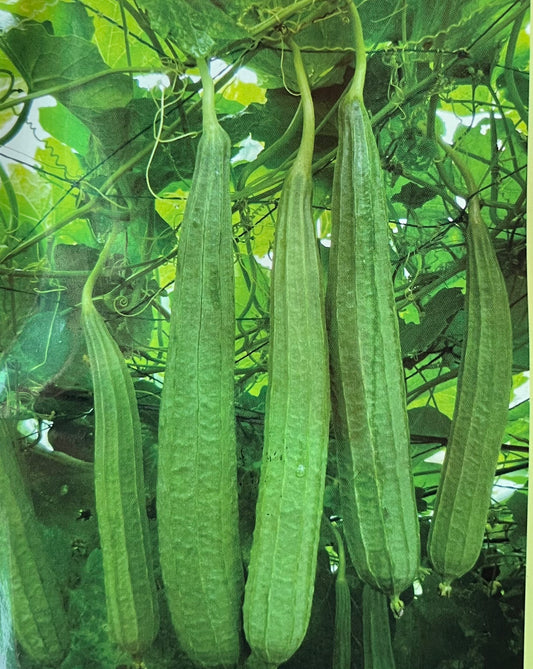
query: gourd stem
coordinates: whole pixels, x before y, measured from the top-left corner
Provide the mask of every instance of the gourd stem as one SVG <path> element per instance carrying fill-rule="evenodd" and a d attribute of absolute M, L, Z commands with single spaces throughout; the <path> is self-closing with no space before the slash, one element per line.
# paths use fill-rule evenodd
<path fill-rule="evenodd" d="M 216 115 L 215 102 L 215 92 L 214 83 L 210 73 L 208 62 L 203 58 L 197 58 L 197 65 L 200 71 L 203 91 L 202 104 L 203 132 L 218 125 L 218 120 Z"/>
<path fill-rule="evenodd" d="M 277 669 L 279 664 L 268 662 L 258 657 L 253 653 L 247 658 L 245 665 L 245 669 Z"/>
<path fill-rule="evenodd" d="M 355 101 L 363 102 L 363 91 L 365 82 L 367 62 L 362 25 L 358 11 L 355 5 L 354 1 L 349 1 L 349 9 L 352 17 L 354 32 L 355 55 L 356 57 L 355 71 L 349 88 L 347 92 L 348 98 Z"/>
<path fill-rule="evenodd" d="M 312 166 L 312 162 L 314 146 L 315 124 L 315 120 L 314 107 L 310 88 L 307 76 L 299 48 L 292 38 L 288 40 L 289 42 L 293 55 L 295 69 L 301 98 L 301 102 L 303 113 L 303 122 L 302 137 L 296 160 L 301 163 L 310 171 Z"/>
<path fill-rule="evenodd" d="M 336 575 L 337 580 L 345 580 L 346 570 L 346 560 L 345 553 L 344 544 L 341 533 L 335 525 L 331 523 L 331 528 L 333 532 L 337 546 L 338 562 L 337 574 Z"/>
<path fill-rule="evenodd" d="M 504 75 L 509 97 L 513 103 L 523 123 L 527 125 L 528 121 L 528 112 L 523 103 L 516 85 L 513 64 L 514 55 L 518 39 L 527 7 L 524 7 L 523 13 L 520 13 L 515 20 L 510 34 L 506 50 Z"/>
<path fill-rule="evenodd" d="M 119 232 L 120 224 L 117 220 L 113 225 L 105 244 L 101 251 L 97 261 L 87 279 L 82 291 L 82 306 L 86 308 L 92 303 L 92 301 L 94 286 L 109 256 L 112 245 Z"/>
<path fill-rule="evenodd" d="M 436 130 L 437 110 L 439 99 L 439 94 L 433 94 L 430 98 L 428 105 L 426 131 L 428 139 L 434 142 L 438 145 L 437 133 Z M 434 163 L 442 182 L 450 192 L 459 197 L 464 197 L 465 193 L 452 182 L 443 166 L 440 156 L 434 161 Z"/>
<path fill-rule="evenodd" d="M 241 173 L 236 191 L 238 192 L 243 191 L 246 185 L 247 180 L 253 173 L 257 169 L 273 156 L 279 155 L 281 148 L 289 143 L 295 134 L 300 124 L 302 113 L 302 105 L 301 101 L 289 125 L 285 130 L 282 135 L 266 148 L 260 152 L 256 159 L 251 162 L 246 164 Z"/>
<path fill-rule="evenodd" d="M 456 150 L 438 137 L 438 142 L 441 147 L 447 154 L 453 162 L 460 173 L 466 185 L 468 197 L 468 205 L 470 216 L 476 216 L 480 214 L 480 205 L 478 189 L 471 171 L 463 160 L 458 154 Z"/>

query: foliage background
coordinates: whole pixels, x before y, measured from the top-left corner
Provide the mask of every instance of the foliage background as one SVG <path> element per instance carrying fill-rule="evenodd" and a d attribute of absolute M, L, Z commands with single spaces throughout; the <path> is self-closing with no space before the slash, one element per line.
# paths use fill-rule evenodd
<path fill-rule="evenodd" d="M 232 163 L 237 314 L 235 368 L 242 540 L 245 560 L 249 551 L 261 454 L 268 340 L 269 270 L 279 190 L 299 141 L 299 116 L 294 74 L 282 37 L 291 32 L 302 49 L 313 90 L 317 118 L 313 207 L 321 256 L 327 274 L 332 173 L 336 146 L 336 106 L 354 67 L 351 30 L 343 4 L 317 0 L 215 1 L 153 0 L 8 0 L 0 3 L 0 400 L 3 412 L 20 419 L 21 447 L 38 514 L 45 527 L 69 596 L 74 644 L 61 669 L 122 666 L 126 663 L 107 642 L 102 579 L 91 478 L 93 420 L 90 377 L 79 322 L 80 290 L 117 215 L 125 224 L 98 290 L 98 303 L 134 374 L 143 424 L 148 512 L 154 530 L 158 403 L 164 371 L 175 253 L 200 130 L 199 83 L 193 56 L 210 56 L 217 79 L 217 112 L 234 145 Z M 398 668 L 522 667 L 528 432 L 528 352 L 525 235 L 529 4 L 523 0 L 378 0 L 366 0 L 359 5 L 369 60 L 365 94 L 380 148 L 388 192 L 391 251 L 409 403 L 413 463 L 426 567 L 424 543 L 455 398 L 456 376 L 464 330 L 464 186 L 431 137 L 432 126 L 464 155 L 478 183 L 483 209 L 509 290 L 514 332 L 514 395 L 495 483 L 484 548 L 475 569 L 457 583 L 451 600 L 436 597 L 436 576 L 424 574 L 409 595 L 406 615 L 392 627 Z M 307 641 L 286 667 L 329 667 L 332 649 L 334 541 L 324 526 L 313 613 Z M 164 614 L 161 632 L 147 661 L 149 667 L 186 667 Z M 361 653 L 360 584 L 350 571 L 354 613 L 353 654 L 359 667 Z M 338 514 L 334 460 L 327 477 L 326 514 Z M 33 666 L 22 654 L 20 667 Z"/>

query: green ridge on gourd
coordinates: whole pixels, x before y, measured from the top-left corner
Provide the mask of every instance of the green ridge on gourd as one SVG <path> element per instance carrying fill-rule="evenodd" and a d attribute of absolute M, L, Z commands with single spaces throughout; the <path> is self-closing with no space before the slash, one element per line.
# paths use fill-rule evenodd
<path fill-rule="evenodd" d="M 169 343 L 160 412 L 157 505 L 160 559 L 164 584 L 173 624 L 182 647 L 198 665 L 232 667 L 237 663 L 241 649 L 243 574 L 238 523 L 236 438 L 234 408 L 234 363 L 235 347 L 233 238 L 230 193 L 230 139 L 218 122 L 215 111 L 214 86 L 206 61 L 199 60 L 203 89 L 203 132 L 199 143 L 194 172 L 179 239 L 175 288 L 172 296 Z"/>
<path fill-rule="evenodd" d="M 452 581 L 464 575 L 474 567 L 481 551 L 501 442 L 506 426 L 512 382 L 512 328 L 507 288 L 486 225 L 482 218 L 478 195 L 473 195 L 468 203 L 466 291 L 466 329 L 458 377 L 456 401 L 428 539 L 428 553 L 434 569 L 442 578 L 440 589 L 442 595 L 450 595 Z M 454 152 L 450 151 L 464 176 L 470 193 L 477 191 L 471 176 Z"/>
<path fill-rule="evenodd" d="M 45 666 L 58 666 L 66 656 L 70 646 L 70 633 L 62 595 L 55 574 L 49 561 L 40 526 L 35 518 L 34 511 L 15 453 L 15 445 L 10 426 L 5 419 L 0 419 L 0 507 L 7 522 L 7 534 L 9 542 L 9 586 L 13 624 L 17 640 L 29 657 Z"/>
<path fill-rule="evenodd" d="M 301 645 L 309 623 L 314 586 L 323 503 L 329 427 L 329 376 L 321 270 L 311 206 L 312 188 L 312 159 L 314 144 L 314 109 L 308 82 L 298 47 L 291 42 L 303 109 L 303 131 L 299 151 L 282 187 L 275 233 L 270 305 L 270 343 L 268 363 L 269 382 L 266 401 L 264 443 L 255 526 L 243 608 L 245 633 L 252 652 L 247 664 L 249 668 L 275 667 L 289 659 Z"/>
<path fill-rule="evenodd" d="M 360 21 L 354 6 L 350 3 L 356 31 L 357 66 L 352 84 L 338 106 L 339 142 L 334 172 L 331 221 L 331 243 L 326 300 L 332 388 L 332 419 L 337 449 L 338 478 L 344 534 L 351 560 L 360 578 L 389 596 L 394 613 L 400 616 L 403 606 L 399 596 L 415 579 L 419 565 L 419 530 L 410 457 L 410 442 L 402 361 L 389 251 L 387 203 L 379 154 L 362 93 L 365 75 L 365 51 Z"/>
<path fill-rule="evenodd" d="M 393 652 L 390 627 L 389 612 L 386 595 L 365 583 L 363 589 L 362 613 L 363 617 L 363 645 L 364 669 L 395 669 L 396 665 Z"/>
<path fill-rule="evenodd" d="M 84 287 L 82 295 L 82 323 L 87 346 L 93 384 L 95 423 L 94 465 L 95 501 L 103 563 L 106 604 L 110 638 L 138 662 L 152 643 L 158 631 L 158 606 L 152 563 L 151 546 L 146 508 L 143 467 L 141 428 L 133 382 L 123 356 L 100 314 L 94 305 L 92 297 L 94 283 L 107 257 L 111 243 L 116 233 L 115 229 L 104 248 L 94 269 Z"/>

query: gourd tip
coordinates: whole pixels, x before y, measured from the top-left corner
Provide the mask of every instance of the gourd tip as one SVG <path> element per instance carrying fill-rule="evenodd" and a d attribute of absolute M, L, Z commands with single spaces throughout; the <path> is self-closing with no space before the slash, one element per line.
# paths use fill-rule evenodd
<path fill-rule="evenodd" d="M 390 603 L 390 607 L 392 611 L 395 618 L 398 619 L 403 615 L 404 611 L 404 602 L 400 599 L 398 595 L 394 595 L 391 599 Z"/>
<path fill-rule="evenodd" d="M 444 580 L 439 585 L 439 594 L 443 597 L 450 597 L 452 590 L 451 584 L 450 581 Z"/>

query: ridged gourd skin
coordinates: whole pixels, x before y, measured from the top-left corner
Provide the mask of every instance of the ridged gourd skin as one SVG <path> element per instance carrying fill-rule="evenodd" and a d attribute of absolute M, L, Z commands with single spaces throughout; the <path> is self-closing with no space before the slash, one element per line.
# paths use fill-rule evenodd
<path fill-rule="evenodd" d="M 204 120 L 191 187 L 180 232 L 175 286 L 172 296 L 168 353 L 160 411 L 157 498 L 160 561 L 165 589 L 173 623 L 181 646 L 199 666 L 235 667 L 241 651 L 243 576 L 238 523 L 237 462 L 234 408 L 234 364 L 235 346 L 233 237 L 230 195 L 230 138 L 216 120 L 213 95 L 207 74 L 204 70 Z"/>
<path fill-rule="evenodd" d="M 351 669 L 351 639 L 352 635 L 351 612 L 351 595 L 349 585 L 346 578 L 346 559 L 343 541 L 340 531 L 334 528 L 334 533 L 336 538 L 338 557 L 338 566 L 335 581 L 335 616 L 334 645 L 332 669 Z"/>
<path fill-rule="evenodd" d="M 299 84 L 304 102 L 304 128 L 300 150 L 283 183 L 276 222 L 270 300 L 270 339 L 268 363 L 268 385 L 265 414 L 264 443 L 254 532 L 243 607 L 245 635 L 252 651 L 246 667 L 276 667 L 290 658 L 302 643 L 309 623 L 314 586 L 323 503 L 330 414 L 328 361 L 321 270 L 311 206 L 314 115 L 311 96 L 299 54 L 295 51 Z"/>
<path fill-rule="evenodd" d="M 17 640 L 28 656 L 43 666 L 58 666 L 67 655 L 70 645 L 69 627 L 62 594 L 43 541 L 41 528 L 35 517 L 33 507 L 16 457 L 11 428 L 4 419 L 0 419 L 0 507 L 7 524 L 7 534 L 9 542 L 9 581 L 12 618 Z"/>
<path fill-rule="evenodd" d="M 499 453 L 507 419 L 512 381 L 512 328 L 508 296 L 505 283 L 486 225 L 482 219 L 478 201 L 475 197 L 470 203 L 466 240 L 467 244 L 466 303 L 467 322 L 458 379 L 455 408 L 428 538 L 428 553 L 434 569 L 443 578 L 440 587 L 442 595 L 450 595 L 452 581 L 464 575 L 474 567 L 481 550 Z"/>
<path fill-rule="evenodd" d="M 330 349 L 333 425 L 337 450 L 338 481 L 345 538 L 352 563 L 363 581 L 387 594 L 396 613 L 401 611 L 400 593 L 413 583 L 419 566 L 420 540 L 410 456 L 410 443 L 403 370 L 389 250 L 387 206 L 379 154 L 368 114 L 362 100 L 348 95 L 340 102 L 338 118 L 339 140 L 332 195 L 331 236 L 326 303 Z"/>
<path fill-rule="evenodd" d="M 153 642 L 159 627 L 157 595 L 154 579 L 151 546 L 146 508 L 143 465 L 141 427 L 133 382 L 122 353 L 92 301 L 90 291 L 84 290 L 82 301 L 82 321 L 92 376 L 95 425 L 94 466 L 95 502 L 102 555 L 107 615 L 110 637 L 119 648 L 131 654 L 134 659 L 140 659 Z"/>
<path fill-rule="evenodd" d="M 349 586 L 345 578 L 339 579 L 337 576 L 335 584 L 335 625 L 334 642 L 333 669 L 350 669 L 351 665 L 351 596 Z"/>
<path fill-rule="evenodd" d="M 387 597 L 380 591 L 376 590 L 367 584 L 364 584 L 363 591 L 362 613 L 363 617 L 363 641 L 364 669 L 395 669 L 396 664 L 394 657 L 391 637 L 389 613 L 389 607 L 387 603 Z"/>

